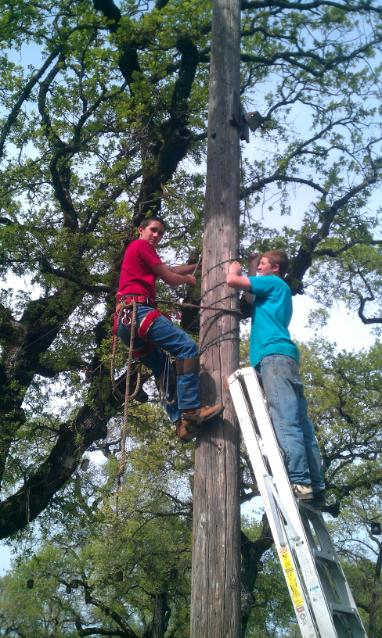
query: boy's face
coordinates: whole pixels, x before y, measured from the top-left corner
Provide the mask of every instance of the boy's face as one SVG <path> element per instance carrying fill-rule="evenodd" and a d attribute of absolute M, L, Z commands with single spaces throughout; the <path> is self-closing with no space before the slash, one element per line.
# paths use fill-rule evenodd
<path fill-rule="evenodd" d="M 164 232 L 164 228 L 162 224 L 158 221 L 152 219 L 146 227 L 139 227 L 138 229 L 139 235 L 139 239 L 144 239 L 148 241 L 152 246 L 156 247 L 162 238 Z"/>
<path fill-rule="evenodd" d="M 259 262 L 257 270 L 259 275 L 272 275 L 270 274 L 278 275 L 279 273 L 279 265 L 272 265 L 268 258 L 266 257 L 262 257 Z"/>

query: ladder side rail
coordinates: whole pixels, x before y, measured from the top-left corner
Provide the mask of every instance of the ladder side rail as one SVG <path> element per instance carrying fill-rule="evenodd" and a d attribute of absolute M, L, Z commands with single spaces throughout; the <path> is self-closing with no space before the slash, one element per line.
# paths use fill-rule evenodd
<path fill-rule="evenodd" d="M 267 487 L 267 481 L 272 480 L 268 472 L 255 431 L 244 392 L 238 379 L 236 383 L 231 381 L 230 386 L 231 395 L 252 466 L 255 473 L 258 488 L 263 500 L 264 507 L 287 586 L 295 613 L 303 638 L 320 638 L 310 607 L 307 600 L 299 572 L 286 534 L 276 506 L 274 500 L 272 491 Z M 332 638 L 337 638 L 335 633 Z"/>
<path fill-rule="evenodd" d="M 289 479 L 270 417 L 256 373 L 252 367 L 241 369 L 241 376 L 246 388 L 252 407 L 255 412 L 255 416 L 257 424 L 264 446 L 267 451 L 268 462 L 280 496 L 283 502 L 285 508 L 290 514 L 294 526 L 299 535 L 305 537 L 305 532 L 296 506 L 296 502 L 291 488 Z"/>
<path fill-rule="evenodd" d="M 304 525 L 310 548 L 314 556 L 316 565 L 329 607 L 334 603 L 338 603 L 341 599 L 338 589 L 338 572 L 336 575 L 335 571 L 338 567 L 333 551 L 328 551 L 329 548 L 326 546 L 323 552 L 317 532 L 317 528 L 310 519 L 308 509 L 305 505 L 300 511 L 301 518 Z M 312 527 L 315 529 L 313 534 Z"/>
<path fill-rule="evenodd" d="M 301 517 L 312 547 L 317 548 L 314 552 L 317 566 L 328 602 L 333 614 L 336 628 L 340 638 L 344 635 L 348 638 L 349 634 L 353 638 L 366 638 L 367 634 L 339 558 L 325 523 L 322 513 L 318 510 L 306 505 L 301 510 Z M 348 625 L 352 629 L 351 633 L 343 633 Z M 346 608 L 349 613 L 344 613 Z"/>
<path fill-rule="evenodd" d="M 237 375 L 245 386 L 252 409 L 275 484 L 292 523 L 292 527 L 297 528 L 305 542 L 295 548 L 304 583 L 308 590 L 308 595 L 316 613 L 320 606 L 322 611 L 315 614 L 321 634 L 325 638 L 329 637 L 334 627 L 333 637 L 342 638 L 345 634 L 339 630 L 339 626 L 353 626 L 353 632 L 345 635 L 354 638 L 368 638 L 365 631 L 352 594 L 321 513 L 309 507 L 305 508 L 312 511 L 312 523 L 318 542 L 319 546 L 297 505 L 292 491 L 282 456 L 269 414 L 257 376 L 253 368 L 249 367 L 237 371 L 231 378 Z M 321 550 L 330 558 L 329 562 L 332 573 L 330 578 L 324 576 L 324 570 L 319 558 L 314 555 L 314 547 Z M 324 599 L 324 608 L 315 600 L 318 590 L 322 594 L 317 597 Z M 342 608 L 342 619 L 331 614 Z M 324 626 L 330 609 L 330 626 Z M 330 581 L 334 582 L 337 588 L 337 595 L 333 588 Z M 344 605 L 334 601 L 338 595 Z M 314 586 L 318 579 L 319 590 Z"/>
<path fill-rule="evenodd" d="M 292 530 L 298 534 L 299 541 L 295 542 L 289 537 L 290 548 L 294 557 L 294 563 L 302 575 L 303 587 L 314 610 L 314 617 L 322 636 L 326 638 L 337 638 L 332 615 L 309 544 L 285 467 L 278 444 L 255 371 L 251 368 L 245 368 L 235 373 L 229 378 L 231 394 L 233 386 L 243 384 L 254 412 L 254 416 L 266 453 L 267 459 L 277 490 L 279 501 L 283 503 L 283 509 L 288 512 L 288 517 L 290 524 L 286 531 L 290 534 Z M 255 430 L 244 393 L 241 388 L 242 401 L 234 402 L 240 425 L 242 425 L 242 404 L 245 402 L 250 421 L 249 440 L 246 440 L 244 430 L 243 434 L 248 452 L 252 444 L 252 439 L 256 438 Z M 283 557 L 279 554 L 281 563 Z M 256 466 L 253 467 L 256 475 Z M 252 429 L 252 438 L 250 433 Z"/>
<path fill-rule="evenodd" d="M 316 562 L 326 563 L 326 569 L 330 571 L 331 578 L 337 591 L 336 593 L 337 601 L 346 601 L 349 607 L 358 614 L 357 607 L 353 596 L 342 568 L 341 563 L 331 539 L 325 524 L 322 513 L 312 508 L 303 508 L 302 517 L 308 536 L 310 535 L 312 540 L 310 544 L 314 543 L 317 547 Z M 314 529 L 317 540 L 313 537 L 309 523 Z"/>

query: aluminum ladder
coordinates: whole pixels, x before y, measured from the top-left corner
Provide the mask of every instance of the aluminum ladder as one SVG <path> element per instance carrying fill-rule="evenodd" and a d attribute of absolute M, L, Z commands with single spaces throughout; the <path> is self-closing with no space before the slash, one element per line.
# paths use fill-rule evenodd
<path fill-rule="evenodd" d="M 303 638 L 368 638 L 349 587 L 320 511 L 306 504 L 298 504 L 293 494 L 257 375 L 251 366 L 237 371 L 228 378 L 229 388 L 248 454 L 256 478 L 259 491 L 263 499 L 266 513 L 298 623 Z"/>

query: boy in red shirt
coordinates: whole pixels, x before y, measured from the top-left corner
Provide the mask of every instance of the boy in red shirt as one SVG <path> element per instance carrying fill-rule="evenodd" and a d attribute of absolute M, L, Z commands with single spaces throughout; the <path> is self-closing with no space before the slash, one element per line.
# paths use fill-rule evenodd
<path fill-rule="evenodd" d="M 195 266 L 191 264 L 169 267 L 163 262 L 155 250 L 165 231 L 165 223 L 158 217 L 154 216 L 142 221 L 138 229 L 139 239 L 132 241 L 126 249 L 123 260 L 116 302 L 124 302 L 126 307 L 134 301 L 137 305 L 137 317 L 136 336 L 134 340 L 134 350 L 146 367 L 150 368 L 158 381 L 166 366 L 167 357 L 164 351 L 168 352 L 175 357 L 177 391 L 175 400 L 166 404 L 166 410 L 171 421 L 175 423 L 177 435 L 184 441 L 188 441 L 196 436 L 200 425 L 220 414 L 223 409 L 222 404 L 200 407 L 199 380 L 199 360 L 197 345 L 183 330 L 176 326 L 156 308 L 156 294 L 155 285 L 158 278 L 173 287 L 183 284 L 195 285 L 196 280 L 193 274 Z M 130 342 L 130 313 L 128 307 L 120 312 L 116 335 L 129 347 Z"/>

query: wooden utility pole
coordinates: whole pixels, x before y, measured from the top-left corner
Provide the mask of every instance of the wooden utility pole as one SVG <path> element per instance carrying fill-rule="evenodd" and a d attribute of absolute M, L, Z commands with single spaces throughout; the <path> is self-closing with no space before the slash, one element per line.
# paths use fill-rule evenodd
<path fill-rule="evenodd" d="M 191 638 L 239 638 L 241 634 L 240 609 L 240 520 L 239 497 L 239 437 L 235 417 L 227 386 L 226 379 L 239 365 L 239 336 L 238 319 L 234 314 L 224 313 L 224 308 L 237 308 L 236 294 L 225 284 L 229 260 L 237 258 L 239 241 L 240 111 L 239 91 L 240 83 L 240 0 L 213 0 L 212 44 L 210 73 L 206 205 L 202 276 L 202 306 L 216 306 L 216 312 L 204 309 L 201 314 L 200 344 L 202 371 L 202 395 L 205 403 L 223 402 L 225 406 L 223 417 L 207 428 L 196 447 L 194 490 L 191 628 Z"/>

